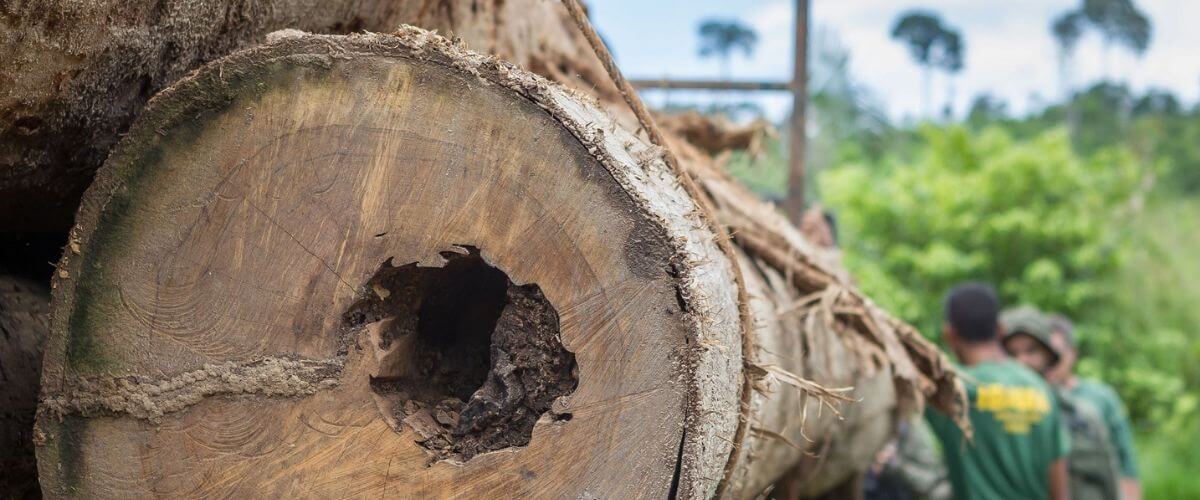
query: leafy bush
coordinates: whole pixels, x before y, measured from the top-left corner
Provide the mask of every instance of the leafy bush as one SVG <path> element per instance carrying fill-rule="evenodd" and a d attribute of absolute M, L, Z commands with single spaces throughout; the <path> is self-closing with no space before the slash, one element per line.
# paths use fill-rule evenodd
<path fill-rule="evenodd" d="M 865 291 L 886 307 L 929 332 L 936 332 L 940 323 L 940 299 L 948 288 L 965 279 L 984 280 L 995 284 L 1007 303 L 1026 302 L 1081 318 L 1112 303 L 1114 295 L 1104 282 L 1117 274 L 1123 257 L 1121 234 L 1114 221 L 1138 185 L 1139 171 L 1131 153 L 1111 149 L 1085 160 L 1074 154 L 1065 131 L 1050 131 L 1025 142 L 1017 142 L 1001 129 L 993 128 L 974 135 L 962 127 L 928 128 L 922 130 L 923 147 L 912 162 L 886 161 L 881 166 L 847 165 L 829 170 L 819 179 L 824 201 L 837 212 L 847 247 L 847 263 Z"/>

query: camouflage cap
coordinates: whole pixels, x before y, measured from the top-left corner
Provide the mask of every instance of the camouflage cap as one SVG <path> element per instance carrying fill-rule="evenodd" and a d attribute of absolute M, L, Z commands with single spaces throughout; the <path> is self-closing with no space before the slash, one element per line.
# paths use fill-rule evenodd
<path fill-rule="evenodd" d="M 1005 310 L 1001 313 L 1000 322 L 1005 331 L 1004 341 L 1017 334 L 1025 334 L 1035 339 L 1054 355 L 1055 361 L 1063 355 L 1054 346 L 1050 339 L 1054 328 L 1046 315 L 1033 306 L 1025 305 Z"/>

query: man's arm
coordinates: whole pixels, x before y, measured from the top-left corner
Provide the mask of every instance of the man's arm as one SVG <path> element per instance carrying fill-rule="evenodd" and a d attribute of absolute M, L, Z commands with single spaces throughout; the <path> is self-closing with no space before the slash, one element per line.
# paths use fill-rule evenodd
<path fill-rule="evenodd" d="M 1121 476 L 1119 484 L 1123 500 L 1142 500 L 1142 492 L 1133 437 L 1127 411 L 1122 400 L 1111 386 L 1103 385 L 1103 392 L 1109 406 L 1106 410 L 1104 416 L 1109 430 L 1110 438 L 1118 456 Z"/>
<path fill-rule="evenodd" d="M 1049 478 L 1050 500 L 1069 500 L 1070 496 L 1069 476 L 1067 460 L 1061 458 L 1051 463 L 1048 473 Z"/>
<path fill-rule="evenodd" d="M 1108 424 L 1110 436 L 1113 445 L 1117 452 L 1122 476 L 1125 479 L 1137 480 L 1139 474 L 1135 447 L 1133 439 L 1133 435 L 1127 413 L 1123 403 L 1116 394 L 1111 393 L 1113 408 L 1105 417 Z"/>

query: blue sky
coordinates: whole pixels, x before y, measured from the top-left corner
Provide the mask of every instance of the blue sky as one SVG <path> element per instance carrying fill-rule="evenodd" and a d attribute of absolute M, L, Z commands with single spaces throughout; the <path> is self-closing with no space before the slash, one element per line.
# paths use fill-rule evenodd
<path fill-rule="evenodd" d="M 851 53 L 851 73 L 881 101 L 890 115 L 898 119 L 921 115 L 921 77 L 905 48 L 887 36 L 892 24 L 901 12 L 917 7 L 933 10 L 966 35 L 966 67 L 953 84 L 956 112 L 963 113 L 974 96 L 985 91 L 1007 100 L 1009 109 L 1018 113 L 1040 108 L 1041 103 L 1061 95 L 1055 45 L 1047 27 L 1054 16 L 1079 4 L 1079 0 L 931 0 L 920 2 L 893 0 L 811 0 L 813 32 L 833 34 Z M 787 80 L 791 75 L 793 0 L 593 0 L 588 3 L 596 26 L 610 44 L 625 74 L 632 77 L 717 77 L 716 63 L 698 58 L 696 28 L 703 18 L 735 18 L 754 27 L 760 35 L 759 47 L 752 59 L 737 57 L 732 65 L 734 78 Z M 1195 23 L 1200 17 L 1200 0 L 1135 0 L 1151 19 L 1155 32 L 1148 52 L 1139 61 L 1118 48 L 1112 51 L 1109 73 L 1137 89 L 1156 87 L 1172 90 L 1188 104 L 1200 98 L 1200 30 Z M 1074 62 L 1073 83 L 1079 87 L 1104 75 L 1099 38 L 1089 33 L 1079 45 Z M 774 119 L 782 118 L 789 107 L 787 96 L 759 97 Z M 942 79 L 934 79 L 932 98 L 935 103 L 946 102 L 949 86 Z M 702 95 L 674 91 L 667 98 L 676 101 L 703 99 Z M 659 93 L 650 96 L 651 104 L 663 104 L 664 95 Z"/>

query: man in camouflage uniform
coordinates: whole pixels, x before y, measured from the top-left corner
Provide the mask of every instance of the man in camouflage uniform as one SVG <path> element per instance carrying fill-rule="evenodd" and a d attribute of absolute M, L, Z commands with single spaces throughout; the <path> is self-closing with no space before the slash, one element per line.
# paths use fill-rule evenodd
<path fill-rule="evenodd" d="M 1056 398 L 1070 437 L 1071 444 L 1068 460 L 1072 498 L 1082 500 L 1116 500 L 1121 498 L 1118 480 L 1116 451 L 1110 443 L 1109 433 L 1100 409 L 1087 399 L 1078 397 L 1063 386 L 1055 385 Z M 1000 319 L 1005 331 L 1004 346 L 1018 361 L 1044 376 L 1052 383 L 1054 370 L 1062 361 L 1063 353 L 1052 339 L 1052 327 L 1048 318 L 1030 305 L 1004 311 Z"/>
<path fill-rule="evenodd" d="M 1087 401 L 1099 410 L 1104 419 L 1111 445 L 1116 451 L 1120 476 L 1119 484 L 1124 500 L 1141 500 L 1142 494 L 1133 439 L 1126 408 L 1117 393 L 1108 385 L 1098 380 L 1078 378 L 1073 371 L 1077 355 L 1073 324 L 1063 315 L 1051 315 L 1049 319 L 1052 329 L 1051 342 L 1061 356 L 1061 360 L 1051 372 L 1050 379 L 1053 384 L 1061 387 L 1075 398 Z"/>

